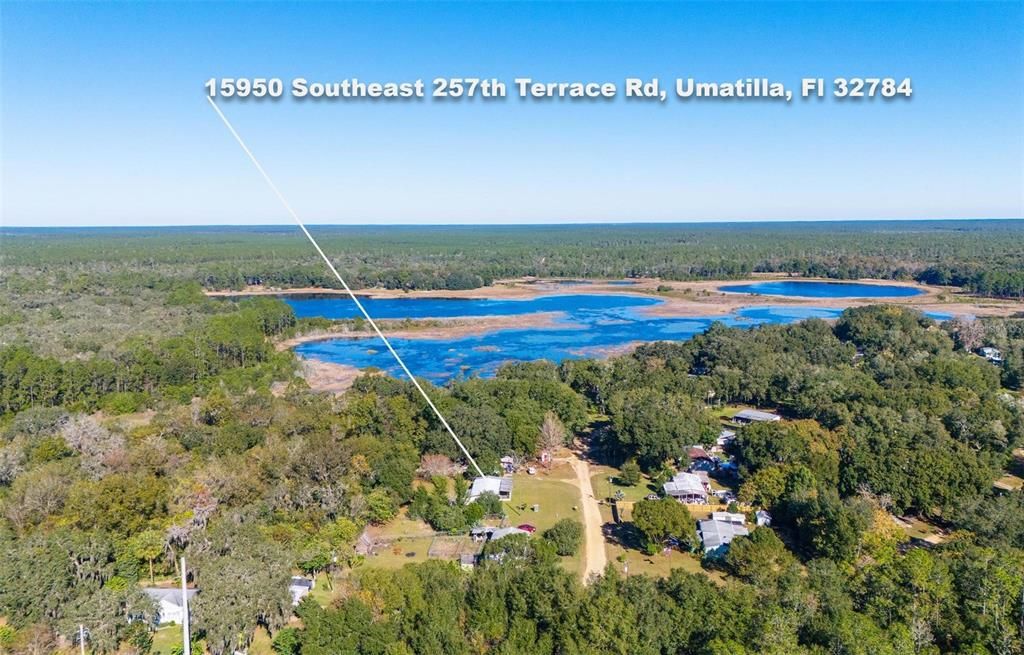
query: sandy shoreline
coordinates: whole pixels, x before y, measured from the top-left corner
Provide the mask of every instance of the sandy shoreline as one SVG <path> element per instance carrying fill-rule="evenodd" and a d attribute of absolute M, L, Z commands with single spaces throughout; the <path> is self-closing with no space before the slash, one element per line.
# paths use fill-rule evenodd
<path fill-rule="evenodd" d="M 300 357 L 300 375 L 307 383 L 312 390 L 340 395 L 350 389 L 354 382 L 362 373 L 360 369 L 347 365 Z"/>
<path fill-rule="evenodd" d="M 380 325 L 382 331 L 388 338 L 419 339 L 435 339 L 456 338 L 481 334 L 506 329 L 551 328 L 571 329 L 581 327 L 569 322 L 558 322 L 566 316 L 560 312 L 539 312 L 537 313 L 503 316 L 462 317 L 454 318 L 424 318 L 415 320 L 432 323 L 431 327 L 388 329 L 386 324 Z M 290 349 L 304 343 L 327 340 L 376 338 L 375 333 L 369 330 L 357 331 L 317 331 L 282 340 L 275 345 L 278 351 Z"/>
<path fill-rule="evenodd" d="M 640 310 L 650 315 L 664 317 L 695 317 L 724 316 L 745 308 L 772 306 L 820 307 L 837 309 L 874 304 L 896 304 L 913 307 L 923 311 L 981 316 L 1007 316 L 1024 311 L 1024 303 L 1005 300 L 978 298 L 967 295 L 954 288 L 925 285 L 914 282 L 868 279 L 847 281 L 886 286 L 909 286 L 924 292 L 917 296 L 892 298 L 801 298 L 725 292 L 719 291 L 720 286 L 748 284 L 773 280 L 796 280 L 830 282 L 845 282 L 837 280 L 768 274 L 752 276 L 748 279 L 680 282 L 655 279 L 638 279 L 635 284 L 625 285 L 596 280 L 589 284 L 560 285 L 551 281 L 541 282 L 526 280 L 497 280 L 493 286 L 467 290 L 406 291 L 375 289 L 359 290 L 358 295 L 375 298 L 434 298 L 526 300 L 543 296 L 581 294 L 618 294 L 660 298 L 664 303 Z M 395 331 L 394 335 L 406 338 L 439 338 L 480 333 L 505 327 L 542 327 L 548 324 L 535 324 L 524 315 L 517 317 L 483 317 L 467 332 L 460 331 L 467 328 L 460 325 L 441 327 L 431 334 L 430 330 Z M 206 292 L 210 297 L 237 297 L 257 295 L 348 295 L 342 290 L 311 288 L 273 289 L 251 287 L 241 291 L 218 291 Z M 671 287 L 670 291 L 657 292 L 659 287 Z"/>

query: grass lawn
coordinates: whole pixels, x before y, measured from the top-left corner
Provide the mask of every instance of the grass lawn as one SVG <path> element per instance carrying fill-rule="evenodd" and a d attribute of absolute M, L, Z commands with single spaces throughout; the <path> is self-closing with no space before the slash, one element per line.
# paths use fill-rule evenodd
<path fill-rule="evenodd" d="M 254 634 L 253 639 L 248 649 L 248 655 L 275 655 L 272 646 L 272 639 L 266 630 L 262 628 L 257 628 Z"/>
<path fill-rule="evenodd" d="M 645 477 L 642 483 L 634 487 L 619 487 L 612 484 L 611 493 L 621 489 L 626 497 L 619 505 L 623 521 L 613 529 L 613 537 L 606 539 L 605 548 L 609 562 L 621 573 L 626 564 L 629 575 L 642 574 L 658 577 L 667 577 L 675 568 L 682 568 L 688 572 L 704 574 L 717 583 L 724 582 L 725 576 L 717 571 L 706 570 L 702 567 L 698 556 L 673 550 L 651 556 L 641 549 L 640 538 L 629 522 L 633 504 L 642 499 L 650 492 L 645 485 L 649 482 Z M 598 470 L 591 479 L 596 492 L 600 497 L 607 493 L 609 475 L 613 477 L 618 469 L 606 466 L 592 466 L 591 470 Z M 686 506 L 695 520 L 708 518 L 710 514 L 704 506 Z M 611 504 L 601 504 L 600 508 L 603 524 L 614 524 Z M 621 556 L 625 562 L 618 560 Z"/>
<path fill-rule="evenodd" d="M 375 555 L 367 556 L 363 565 L 380 568 L 393 569 L 400 568 L 406 564 L 426 561 L 429 548 L 433 539 L 432 535 L 424 537 L 403 537 L 393 540 L 390 546 L 379 548 Z"/>
<path fill-rule="evenodd" d="M 914 539 L 919 539 L 933 543 L 940 543 L 944 538 L 940 530 L 935 526 L 918 517 L 901 517 L 896 519 L 897 524 L 901 526 L 909 538 Z"/>
<path fill-rule="evenodd" d="M 578 488 L 564 480 L 575 477 L 567 464 L 552 466 L 550 471 L 540 468 L 537 474 L 532 476 L 525 473 L 514 474 L 512 500 L 503 504 L 508 524 L 514 526 L 525 523 L 535 526 L 539 534 L 563 518 L 582 520 Z M 371 532 L 375 539 L 389 541 L 391 545 L 378 548 L 376 554 L 366 557 L 362 566 L 390 569 L 400 568 L 406 564 L 426 561 L 434 537 L 432 529 L 421 520 L 409 518 L 404 507 L 396 517 L 386 525 L 372 528 Z M 312 594 L 321 605 L 330 605 L 336 594 L 328 590 L 323 580 L 319 580 Z M 580 571 L 583 559 L 577 556 L 563 559 L 563 563 L 570 571 Z M 533 511 L 533 505 L 538 505 L 538 511 Z"/>
<path fill-rule="evenodd" d="M 624 500 L 634 502 L 641 500 L 651 493 L 659 493 L 660 489 L 650 481 L 646 475 L 642 476 L 641 480 L 637 485 L 631 486 L 621 484 L 618 477 L 620 473 L 619 469 L 606 465 L 591 465 L 590 469 L 592 473 L 591 482 L 596 496 L 600 499 L 612 497 L 619 491 L 623 492 Z"/>
<path fill-rule="evenodd" d="M 504 504 L 508 524 L 513 526 L 526 523 L 537 527 L 537 539 L 543 531 L 552 526 L 560 519 L 569 518 L 582 522 L 582 512 L 579 507 L 580 497 L 578 488 L 570 483 L 540 475 L 517 474 L 513 475 L 514 484 L 511 501 Z M 582 573 L 583 560 L 580 554 L 572 557 L 561 557 L 561 564 L 568 570 L 575 573 Z M 538 511 L 534 512 L 532 507 L 538 504 Z M 525 509 L 520 508 L 525 504 Z"/>
<path fill-rule="evenodd" d="M 414 538 L 434 535 L 431 527 L 422 520 L 410 518 L 406 507 L 402 507 L 394 519 L 384 525 L 372 527 L 370 531 L 375 538 L 388 539 Z"/>
<path fill-rule="evenodd" d="M 1024 448 L 1018 448 L 1013 451 L 1013 459 L 1006 474 L 996 482 L 996 487 L 1000 489 L 1018 491 L 1024 489 Z"/>
<path fill-rule="evenodd" d="M 379 547 L 374 555 L 367 556 L 364 565 L 390 569 L 399 568 L 407 563 L 426 561 L 430 544 L 433 538 L 433 530 L 422 520 L 409 518 L 406 508 L 402 508 L 393 520 L 382 526 L 374 526 L 369 531 L 376 540 L 389 541 L 391 545 Z"/>
<path fill-rule="evenodd" d="M 150 652 L 154 654 L 167 655 L 171 652 L 173 648 L 181 646 L 183 642 L 182 635 L 182 627 L 179 625 L 166 625 L 158 628 L 153 634 L 153 641 L 152 648 Z"/>
<path fill-rule="evenodd" d="M 579 492 L 575 486 L 559 480 L 516 473 L 513 477 L 513 489 L 511 501 L 503 503 L 508 523 L 513 526 L 525 523 L 535 526 L 539 533 L 552 526 L 560 519 L 571 518 L 582 521 Z M 538 505 L 538 511 L 533 511 L 533 505 Z"/>
<path fill-rule="evenodd" d="M 710 413 L 721 420 L 731 420 L 734 415 L 746 407 L 739 405 L 722 405 L 724 406 L 712 407 Z"/>
<path fill-rule="evenodd" d="M 336 599 L 340 597 L 343 586 L 337 576 L 333 581 L 333 585 L 328 584 L 328 573 L 319 573 L 315 579 L 315 585 L 309 594 L 321 607 L 330 607 Z M 339 576 L 348 575 L 349 569 L 344 569 Z"/>
<path fill-rule="evenodd" d="M 631 524 L 624 523 L 619 526 L 615 539 L 606 542 L 606 551 L 609 561 L 620 573 L 624 571 L 624 565 L 628 566 L 628 575 L 644 574 L 656 577 L 667 577 L 673 569 L 681 568 L 690 573 L 704 574 L 717 583 L 724 583 L 726 576 L 718 571 L 704 569 L 701 565 L 700 558 L 695 554 L 681 552 L 676 550 L 650 555 L 640 549 L 639 536 L 633 530 Z M 610 509 L 602 506 L 603 519 L 607 511 L 607 520 L 611 519 Z"/>
<path fill-rule="evenodd" d="M 1024 488 L 1024 478 L 1011 474 L 1007 474 L 995 481 L 995 486 L 999 489 L 1011 491 L 1018 491 Z"/>
<path fill-rule="evenodd" d="M 644 552 L 633 549 L 625 549 L 617 545 L 608 545 L 607 550 L 612 564 L 621 573 L 627 565 L 629 575 L 643 574 L 655 577 L 666 577 L 675 569 L 682 569 L 689 573 L 704 574 L 717 583 L 724 584 L 726 576 L 718 571 L 703 569 L 697 555 L 684 553 L 674 550 L 650 556 Z M 619 562 L 619 556 L 624 556 L 625 562 Z"/>
<path fill-rule="evenodd" d="M 536 473 L 535 477 L 542 479 L 575 481 L 575 472 L 567 462 L 561 461 L 559 462 L 553 462 L 550 466 L 540 465 L 536 465 Z"/>

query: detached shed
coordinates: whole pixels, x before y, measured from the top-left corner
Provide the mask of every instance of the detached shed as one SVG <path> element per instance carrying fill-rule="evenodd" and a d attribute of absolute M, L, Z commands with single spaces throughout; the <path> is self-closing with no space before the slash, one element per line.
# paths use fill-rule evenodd
<path fill-rule="evenodd" d="M 296 576 L 291 578 L 288 588 L 290 594 L 292 598 L 292 602 L 293 606 L 297 606 L 305 596 L 309 594 L 311 590 L 315 587 L 315 579 Z"/>

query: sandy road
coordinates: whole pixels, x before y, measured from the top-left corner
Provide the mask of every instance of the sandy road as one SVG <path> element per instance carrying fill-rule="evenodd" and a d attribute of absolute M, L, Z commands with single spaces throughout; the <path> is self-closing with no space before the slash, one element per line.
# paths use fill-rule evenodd
<path fill-rule="evenodd" d="M 603 574 L 607 562 L 604 537 L 602 531 L 602 520 L 598 503 L 593 490 L 591 482 L 589 465 L 575 454 L 567 459 L 576 474 L 576 483 L 581 493 L 581 503 L 584 526 L 585 541 L 584 548 L 584 568 L 583 573 L 584 581 L 589 580 L 592 574 Z"/>

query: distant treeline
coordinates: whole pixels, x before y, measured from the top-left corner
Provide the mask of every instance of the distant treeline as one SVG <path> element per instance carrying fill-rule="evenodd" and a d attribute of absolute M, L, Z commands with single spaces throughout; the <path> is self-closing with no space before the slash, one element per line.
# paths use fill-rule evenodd
<path fill-rule="evenodd" d="M 490 284 L 497 279 L 525 276 L 589 278 L 658 277 L 671 280 L 737 279 L 764 271 L 841 279 L 872 277 L 957 285 L 982 295 L 1017 298 L 1024 297 L 1024 220 L 1000 221 L 959 221 L 725 224 L 424 227 L 317 226 L 312 231 L 354 286 L 396 289 L 466 289 Z M 252 283 L 285 287 L 337 286 L 298 232 L 289 227 L 237 228 L 177 229 L 14 230 L 4 233 L 5 247 L 0 261 L 9 272 L 4 280 L 10 285 L 34 285 L 56 277 L 68 284 L 108 283 L 113 277 L 128 285 L 147 279 L 197 281 L 207 288 L 241 288 Z"/>
<path fill-rule="evenodd" d="M 278 354 L 266 337 L 280 334 L 295 325 L 295 318 L 290 308 L 278 299 L 256 298 L 240 302 L 236 311 L 213 316 L 181 336 L 133 340 L 113 357 L 94 356 L 63 361 L 38 354 L 26 345 L 12 345 L 0 348 L 0 414 L 15 413 L 34 406 L 64 406 L 89 411 L 100 408 L 130 412 L 147 404 L 149 395 L 158 390 L 165 395 L 186 400 L 203 391 L 209 381 L 219 376 L 233 375 L 239 378 L 237 386 L 244 388 L 257 379 L 262 379 L 293 366 L 291 353 Z"/>
<path fill-rule="evenodd" d="M 937 266 L 928 268 L 917 275 L 916 279 L 923 283 L 930 284 L 958 286 L 978 295 L 994 297 L 1024 299 L 1024 268 L 1009 269 L 979 270 L 968 267 Z"/>

